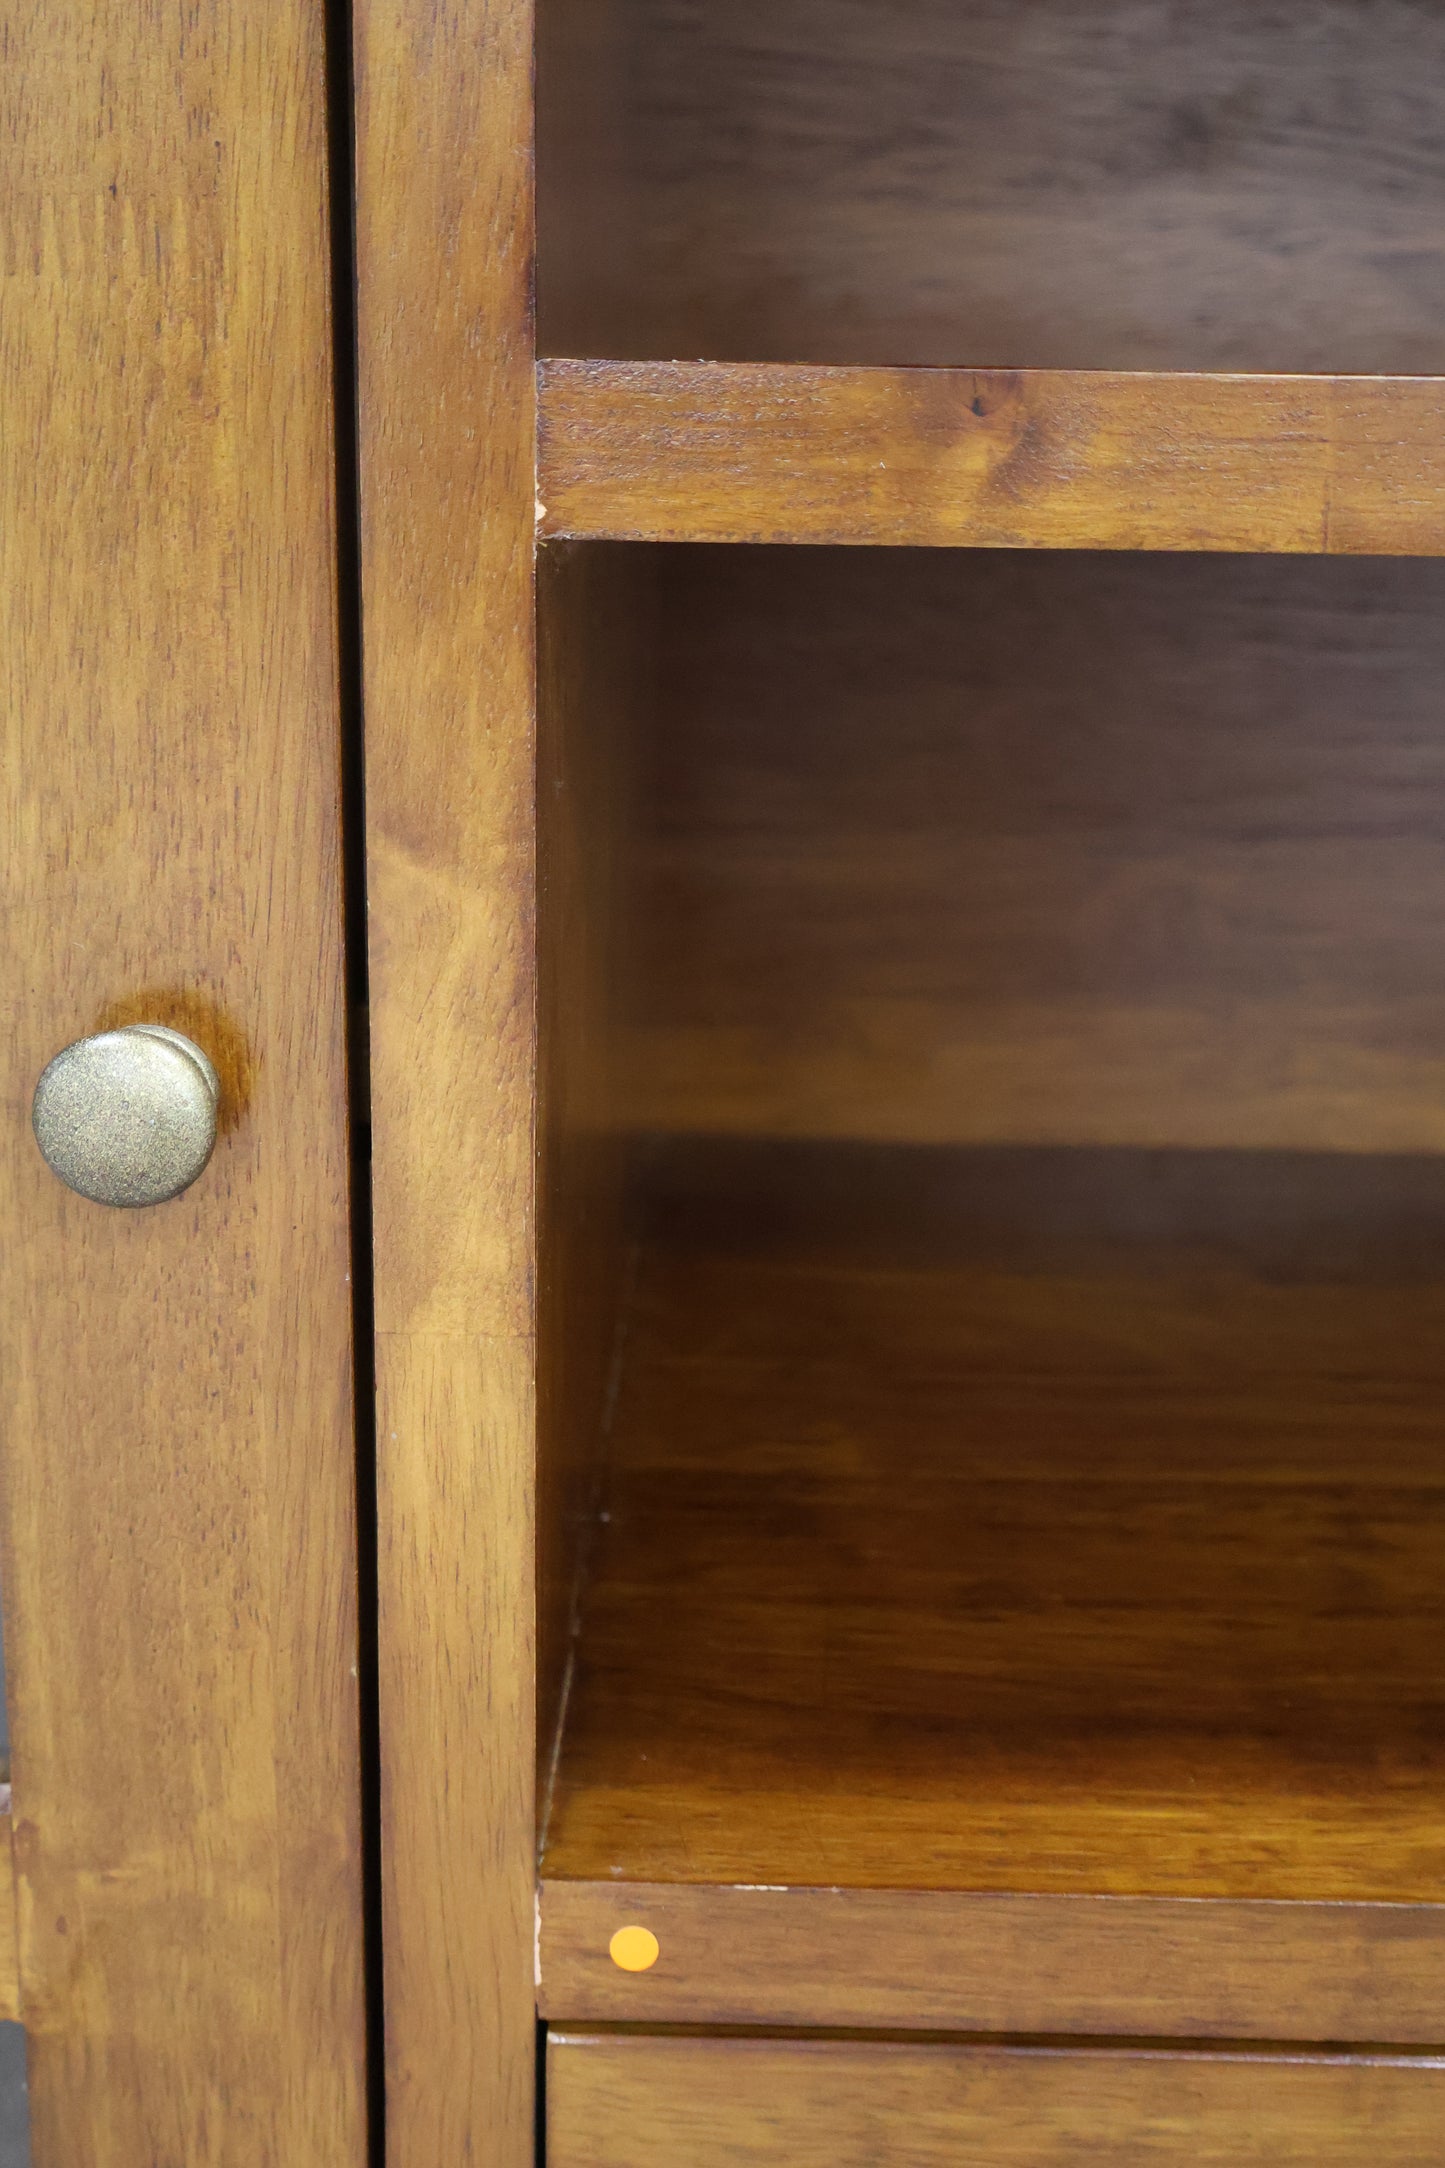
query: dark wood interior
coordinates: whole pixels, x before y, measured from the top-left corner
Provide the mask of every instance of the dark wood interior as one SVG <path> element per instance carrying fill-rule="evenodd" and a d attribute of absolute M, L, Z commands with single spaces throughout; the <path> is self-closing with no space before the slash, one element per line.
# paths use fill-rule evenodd
<path fill-rule="evenodd" d="M 1432 1151 L 1445 1145 L 1445 801 L 1445 568 L 1437 564 L 1043 553 L 680 548 L 647 553 L 657 581 L 658 706 L 638 751 L 629 1115 L 636 1131 L 924 1142 Z"/>
<path fill-rule="evenodd" d="M 542 0 L 538 64 L 540 521 L 543 549 L 541 823 L 556 849 L 543 894 L 543 1694 L 550 1738 L 541 1823 L 540 2008 L 600 2022 L 942 2026 L 1339 2040 L 1434 2039 L 1445 1952 L 1441 1632 L 1445 1483 L 1437 1414 L 1445 1381 L 1445 633 L 1436 388 L 1445 342 L 1438 105 L 1445 8 L 1402 0 L 1282 0 L 1279 6 L 980 0 Z M 606 1956 L 627 1921 L 647 1922 L 663 1953 L 638 1984 Z"/>
<path fill-rule="evenodd" d="M 1445 747 L 1439 728 L 1445 568 L 1424 560 L 565 545 L 543 554 L 543 782 L 551 1032 L 544 1135 L 606 1131 L 608 1173 L 545 1221 L 544 1424 L 554 1551 L 579 1591 L 568 1657 L 553 1623 L 547 1706 L 566 1700 L 545 1787 L 543 1893 L 685 1885 L 722 1935 L 745 1886 L 1132 1900 L 1297 1901 L 1327 1938 L 1331 1907 L 1420 1907 L 1440 1940 L 1445 1484 L 1438 1415 L 1445 1373 Z M 676 2016 L 727 2015 L 702 1986 Z"/>
<path fill-rule="evenodd" d="M 888 0 L 541 0 L 538 79 L 539 351 L 546 355 L 1058 368 L 1431 373 L 1445 356 L 1445 239 L 1438 214 L 1445 160 L 1438 85 L 1445 74 L 1445 8 L 1430 0 L 1068 0 Z"/>
<path fill-rule="evenodd" d="M 538 1306 L 538 1426 L 545 1445 L 537 1467 L 537 1745 L 544 1784 L 568 1680 L 581 1585 L 598 1509 L 599 1443 L 614 1371 L 626 1270 L 623 1199 L 628 1143 L 621 1033 L 635 874 L 630 862 L 636 828 L 631 750 L 640 715 L 651 711 L 657 657 L 651 610 L 655 581 L 642 552 L 564 547 L 547 551 L 539 568 L 537 790 L 539 999 Z"/>
<path fill-rule="evenodd" d="M 611 1435 L 602 1527 L 543 1857 L 546 1879 L 1430 1902 L 1445 1884 L 1445 1702 L 1437 1656 L 1445 1626 L 1445 1474 L 1437 1415 L 1445 1379 L 1445 1162 L 1292 1153 L 689 1145 L 660 1156 Z"/>

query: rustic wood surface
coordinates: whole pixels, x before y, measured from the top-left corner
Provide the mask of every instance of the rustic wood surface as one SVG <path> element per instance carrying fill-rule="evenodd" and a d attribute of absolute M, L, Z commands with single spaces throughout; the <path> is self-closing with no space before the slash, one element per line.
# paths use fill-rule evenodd
<path fill-rule="evenodd" d="M 1428 555 L 1445 551 L 1445 389 L 1433 378 L 1242 377 L 1114 373 L 553 360 L 540 365 L 540 475 L 544 535 L 664 541 L 833 543 L 1054 549 L 1199 550 Z"/>
<path fill-rule="evenodd" d="M 1445 1148 L 1445 897 L 1445 746 L 1438 720 L 1445 669 L 1445 565 L 977 552 L 661 550 L 656 723 L 638 735 L 629 1109 L 639 1129 L 929 1142 L 1068 1142 L 1410 1152 Z"/>
<path fill-rule="evenodd" d="M 374 1139 L 381 1728 L 389 2163 L 405 2168 L 484 2158 L 492 2168 L 533 2161 L 534 1630 L 534 1134 L 533 353 L 530 308 L 531 9 L 524 0 L 362 0 L 355 11 L 360 432 Z"/>
<path fill-rule="evenodd" d="M 919 2168 L 951 2168 L 961 2160 L 1005 2168 L 1258 2168 L 1436 2168 L 1445 2113 L 1445 2065 L 1435 2059 L 1120 2051 L 786 2039 L 662 2037 L 552 2032 L 548 2049 L 548 2137 L 551 2168 L 736 2168 L 787 2163 L 787 2168 L 867 2168 L 903 2152 Z"/>
<path fill-rule="evenodd" d="M 1428 373 L 1445 358 L 1445 248 L 1438 213 L 1445 171 L 1433 86 L 1445 70 L 1445 21 L 1410 0 L 1287 0 L 1265 11 L 1243 0 L 1040 0 L 1023 10 L 1004 0 L 734 0 L 725 8 L 704 0 L 557 0 L 559 60 L 544 43 L 539 70 L 541 350 L 547 354 L 893 364 Z"/>
<path fill-rule="evenodd" d="M 540 2009 L 552 2022 L 786 2026 L 1227 2039 L 1439 2044 L 1445 1977 L 1445 1907 L 1150 1899 L 807 1887 L 780 1889 L 697 1883 L 633 1883 L 610 1875 L 606 1882 L 544 1881 L 541 1908 Z M 649 1971 L 623 1973 L 608 1957 L 609 1937 L 622 1924 L 646 1926 L 660 1942 L 660 1957 Z"/>
<path fill-rule="evenodd" d="M 20 1960 L 36 2168 L 216 2168 L 236 2162 L 359 2168 L 365 2157 L 354 1498 L 339 812 L 339 746 L 323 8 L 93 3 L 11 8 L 5 45 L 0 613 L 10 696 L 0 795 L 4 1140 L 0 1366 L 4 1379 L 3 1557 Z M 181 1028 L 205 1046 L 223 1076 L 223 1132 L 212 1163 L 190 1193 L 149 1211 L 106 1210 L 65 1191 L 41 1162 L 28 1123 L 35 1078 L 59 1046 L 97 1027 L 144 1018 Z"/>
<path fill-rule="evenodd" d="M 1441 1822 L 1440 1547 L 1445 1495 L 1436 1439 L 1445 1368 L 1445 1299 L 1434 1266 L 1445 1209 L 1440 1163 L 1246 1153 L 731 1151 L 713 1175 L 703 1146 L 660 1191 L 628 1330 L 606 1497 L 545 1853 L 544 1992 L 551 2014 L 648 2017 L 780 2020 L 776 1997 L 806 1978 L 824 2004 L 789 1997 L 791 2022 L 1000 2024 L 1067 2030 L 1097 2005 L 1120 2030 L 1149 2024 L 1142 1991 L 1163 1937 L 1201 2030 L 1430 2039 L 1413 1996 L 1445 1963 Z M 635 1986 L 606 1963 L 607 1934 L 631 1916 L 632 1884 L 671 1884 L 702 1940 L 669 1969 L 672 1894 L 639 1920 L 660 1937 L 665 1959 Z M 941 1905 L 928 1960 L 898 1957 L 910 1984 L 890 2003 L 879 1974 L 890 1895 L 850 1928 L 836 1889 L 931 1893 L 902 1905 L 893 1933 L 920 1939 L 919 1903 Z M 790 1959 L 775 1978 L 749 1906 L 737 1889 L 804 1885 Z M 1138 1913 L 1102 1904 L 1040 1964 L 1038 1895 L 1191 1900 Z M 992 1943 L 937 1892 L 1019 1892 L 1011 1982 Z M 1289 1988 L 1277 2012 L 1226 1968 L 1256 1948 Z M 1091 1934 L 1112 1933 L 1125 1980 L 1112 2003 L 1088 1956 Z M 1370 2004 L 1357 1951 L 1382 1941 L 1371 1963 L 1392 2025 Z M 1160 2030 L 1180 2022 L 1179 1989 L 1160 1987 Z M 568 2002 L 589 1954 L 588 1985 L 607 2001 Z M 1009 1946 L 1006 1902 L 991 1939 Z"/>

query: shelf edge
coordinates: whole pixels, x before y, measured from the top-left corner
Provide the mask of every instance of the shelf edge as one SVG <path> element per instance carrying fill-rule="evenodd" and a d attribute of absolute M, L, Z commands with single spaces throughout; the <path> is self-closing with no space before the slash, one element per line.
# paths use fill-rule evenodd
<path fill-rule="evenodd" d="M 1445 554 L 1445 378 L 1289 376 L 808 366 L 555 359 L 539 363 L 539 532 L 543 538 L 1328 554 Z"/>
<path fill-rule="evenodd" d="M 1445 1905 L 728 1886 L 544 1880 L 540 1892 L 537 2007 L 545 2019 L 570 2023 L 793 2025 L 1052 2034 L 1439 2044 L 1445 2025 Z M 610 1960 L 609 1939 L 622 1924 L 646 1926 L 658 1940 L 659 1957 L 649 1970 L 624 1973 Z"/>

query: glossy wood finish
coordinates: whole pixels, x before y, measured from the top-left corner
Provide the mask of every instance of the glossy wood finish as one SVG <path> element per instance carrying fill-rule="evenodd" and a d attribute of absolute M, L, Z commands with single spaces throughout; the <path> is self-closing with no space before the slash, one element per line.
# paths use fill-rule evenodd
<path fill-rule="evenodd" d="M 1445 1293 L 1436 1265 L 1445 1201 L 1441 1164 L 1240 1154 L 731 1152 L 719 1169 L 701 1146 L 663 1184 L 643 1261 L 613 1433 L 609 1487 L 545 1851 L 545 2005 L 552 2014 L 648 2018 L 1149 2029 L 1146 1983 L 1174 2031 L 1185 2013 L 1155 1974 L 1164 1937 L 1198 2031 L 1418 2039 L 1445 1961 L 1442 1873 L 1438 1559 L 1445 1514 L 1437 1412 L 1445 1376 Z M 568 1906 L 601 1904 L 622 1925 L 633 1885 L 675 1883 L 703 1939 L 678 1945 L 663 1906 L 662 1963 L 606 2000 L 569 2005 Z M 1019 1893 L 1013 1976 L 979 1927 L 919 1924 L 940 1891 Z M 747 1887 L 810 1886 L 811 1921 L 832 1920 L 827 1966 L 796 1921 L 770 1945 L 795 1970 L 776 1981 Z M 1125 1910 L 1087 1906 L 1074 1948 L 1038 1923 L 1038 1895 L 1191 1900 L 1146 1910 L 1137 1946 Z M 929 1892 L 887 1922 L 892 1895 L 876 1895 L 853 1965 L 841 1890 Z M 889 2000 L 886 1933 L 908 1984 Z M 1115 1988 L 1089 1938 L 1113 1936 Z"/>
<path fill-rule="evenodd" d="M 543 353 L 752 361 L 1167 369 L 1432 372 L 1445 358 L 1445 260 L 1437 215 L 1443 162 L 1432 86 L 1445 67 L 1445 28 L 1436 9 L 1387 0 L 1365 9 L 1331 0 L 1286 0 L 1265 11 L 1243 0 L 1038 0 L 1025 10 L 998 0 L 640 0 L 546 0 L 562 55 L 543 45 L 539 70 L 540 321 Z"/>
<path fill-rule="evenodd" d="M 534 989 L 533 370 L 530 283 L 531 11 L 525 0 L 360 0 L 356 10 L 360 455 L 373 1065 L 384 1934 L 390 2168 L 485 2158 L 491 2168 L 531 2163 L 534 2062 Z"/>
<path fill-rule="evenodd" d="M 0 1155 L 0 1372 L 4 1378 L 3 1564 L 20 1960 L 36 2168 L 214 2168 L 237 2161 L 358 2168 L 365 2157 L 354 1498 L 339 812 L 339 747 L 323 12 L 319 3 L 255 9 L 92 2 L 11 8 L 5 44 L 0 612 L 10 694 L 0 796 L 4 1140 Z M 209 1169 L 182 1199 L 147 1211 L 107 1211 L 66 1192 L 41 1163 L 28 1123 L 35 1077 L 60 1045 L 99 1026 L 146 1018 L 185 1029 L 223 1075 L 224 1130 Z"/>
<path fill-rule="evenodd" d="M 1353 554 L 1438 554 L 1445 550 L 1445 393 L 1436 379 L 1253 377 L 555 360 L 540 367 L 540 491 L 544 534 L 647 540 L 830 543 L 1066 549 L 1270 551 Z"/>
<path fill-rule="evenodd" d="M 1438 721 L 1445 670 L 1445 565 L 1041 553 L 676 549 L 634 554 L 659 560 L 657 719 L 638 744 L 631 1118 L 639 1130 L 928 1142 L 1068 1142 L 1410 1152 L 1445 1148 L 1444 746 Z"/>
<path fill-rule="evenodd" d="M 864 2168 L 903 2151 L 916 2168 L 1111 2168 L 1359 2168 L 1435 2168 L 1445 2110 L 1445 2064 L 1427 2059 L 1147 2052 L 785 2039 L 660 2037 L 552 2032 L 547 2053 L 550 2168 L 763 2168 Z"/>

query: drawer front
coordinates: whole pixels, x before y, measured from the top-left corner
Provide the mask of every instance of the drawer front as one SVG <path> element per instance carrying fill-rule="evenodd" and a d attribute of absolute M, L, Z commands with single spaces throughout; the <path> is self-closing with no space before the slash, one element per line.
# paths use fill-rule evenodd
<path fill-rule="evenodd" d="M 752 2162 L 799 2168 L 875 2168 L 884 2160 L 918 2168 L 1195 2168 L 1438 2168 L 1445 2155 L 1445 2062 L 1430 2058 L 1026 2048 L 749 2038 L 617 2035 L 553 2031 L 548 2039 L 548 2168 L 735 2168 Z"/>

